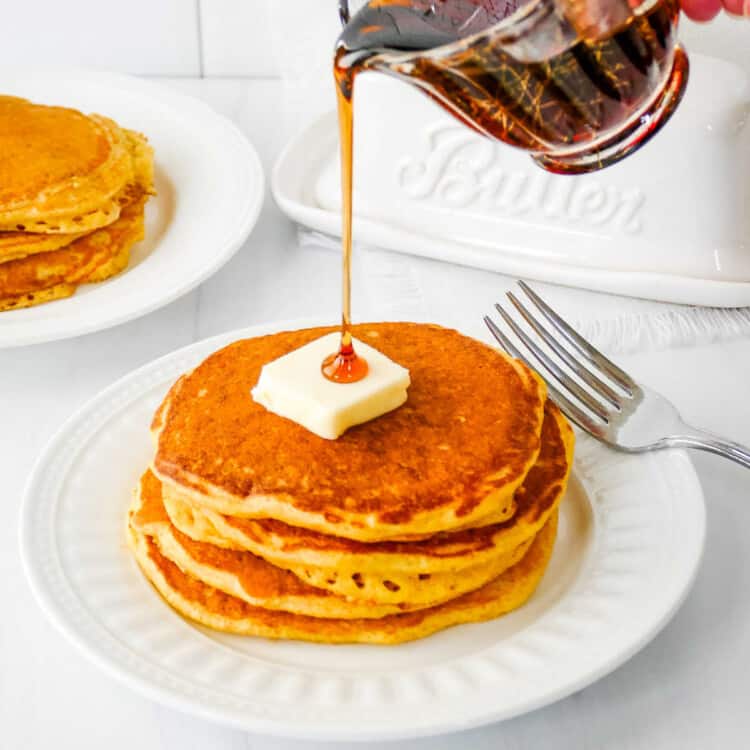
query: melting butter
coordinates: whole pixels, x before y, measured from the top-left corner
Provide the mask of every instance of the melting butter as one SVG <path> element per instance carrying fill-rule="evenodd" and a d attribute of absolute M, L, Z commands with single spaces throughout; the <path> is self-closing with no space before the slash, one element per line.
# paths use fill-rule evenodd
<path fill-rule="evenodd" d="M 397 408 L 407 400 L 407 390 L 410 384 L 409 371 L 364 342 L 354 339 L 354 348 L 369 364 L 369 372 L 363 379 L 352 383 L 334 383 L 325 378 L 320 370 L 323 359 L 339 346 L 339 333 L 331 333 L 307 344 L 263 366 L 258 382 L 251 392 L 253 399 L 269 411 L 293 421 L 322 438 L 336 439 L 352 426 L 369 421 Z"/>

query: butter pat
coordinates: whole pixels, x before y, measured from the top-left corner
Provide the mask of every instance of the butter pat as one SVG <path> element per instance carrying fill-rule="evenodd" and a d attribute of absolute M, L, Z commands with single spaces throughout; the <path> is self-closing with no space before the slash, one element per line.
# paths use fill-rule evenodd
<path fill-rule="evenodd" d="M 377 350 L 358 340 L 353 341 L 355 351 L 368 362 L 369 372 L 361 381 L 343 384 L 329 381 L 321 373 L 321 365 L 325 357 L 338 350 L 340 339 L 339 333 L 330 333 L 263 366 L 258 382 L 252 390 L 252 398 L 271 412 L 291 420 L 323 438 L 336 439 L 350 427 L 373 419 L 397 408 L 406 401 L 410 379 L 408 370 L 393 362 Z"/>

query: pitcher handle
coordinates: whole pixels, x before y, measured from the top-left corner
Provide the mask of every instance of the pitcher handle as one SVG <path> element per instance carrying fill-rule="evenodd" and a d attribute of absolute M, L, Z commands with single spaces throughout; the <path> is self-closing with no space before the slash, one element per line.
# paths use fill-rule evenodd
<path fill-rule="evenodd" d="M 345 26 L 347 25 L 350 19 L 350 15 L 349 6 L 348 0 L 339 0 L 339 15 L 342 25 Z"/>

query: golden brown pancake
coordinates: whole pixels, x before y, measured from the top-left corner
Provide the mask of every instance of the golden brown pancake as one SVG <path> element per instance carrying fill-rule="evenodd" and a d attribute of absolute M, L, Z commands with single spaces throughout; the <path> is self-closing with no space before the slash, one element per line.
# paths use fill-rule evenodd
<path fill-rule="evenodd" d="M 130 260 L 130 250 L 132 245 L 144 237 L 142 228 L 139 235 L 132 243 L 124 244 L 108 260 L 97 268 L 85 278 L 85 283 L 98 283 L 106 280 L 120 273 L 127 268 Z"/>
<path fill-rule="evenodd" d="M 143 135 L 134 131 L 124 130 L 132 163 L 132 178 L 117 194 L 113 203 L 116 207 L 117 214 L 113 220 L 122 214 L 124 207 L 140 202 L 142 206 L 150 195 L 154 195 L 153 151 Z M 0 263 L 25 257 L 34 254 L 59 250 L 84 236 L 89 232 L 59 233 L 49 233 L 18 231 L 0 232 Z M 129 249 L 124 249 L 119 253 L 117 261 L 112 260 L 99 276 L 106 278 L 121 270 L 128 264 Z M 100 277 L 92 280 L 102 280 Z"/>
<path fill-rule="evenodd" d="M 132 162 L 132 168 L 133 176 L 131 182 L 127 183 L 118 195 L 121 204 L 125 205 L 139 200 L 145 196 L 155 195 L 154 182 L 154 152 L 147 139 L 143 134 L 132 130 L 124 129 Z"/>
<path fill-rule="evenodd" d="M 40 293 L 62 284 L 75 286 L 82 282 L 112 255 L 110 248 L 100 246 L 90 241 L 88 235 L 67 248 L 0 264 L 0 309 L 23 306 L 23 304 L 13 304 L 14 300 L 23 300 L 24 296 Z"/>
<path fill-rule="evenodd" d="M 154 184 L 154 164 L 153 159 L 154 153 L 145 136 L 135 131 L 124 129 L 126 139 L 132 163 L 132 177 L 114 197 L 114 201 L 122 208 L 141 202 L 144 206 L 150 195 L 155 195 Z"/>
<path fill-rule="evenodd" d="M 305 583 L 289 571 L 274 566 L 249 552 L 224 549 L 190 539 L 173 527 L 163 506 L 160 481 L 150 472 L 146 472 L 140 482 L 129 517 L 129 525 L 136 533 L 145 534 L 155 543 L 162 555 L 177 565 L 187 574 L 255 606 L 319 617 L 352 618 L 367 618 L 380 617 L 405 610 L 407 606 L 381 605 L 361 600 L 351 601 Z"/>
<path fill-rule="evenodd" d="M 480 587 L 519 561 L 524 555 L 534 536 L 530 536 L 515 547 L 500 551 L 494 556 L 475 564 L 470 558 L 457 561 L 455 567 L 428 574 L 401 571 L 397 568 L 398 560 L 396 555 L 391 555 L 390 568 L 377 571 L 347 573 L 351 565 L 344 557 L 340 568 L 323 568 L 286 562 L 278 563 L 270 554 L 265 562 L 290 571 L 301 581 L 354 603 L 378 609 L 407 610 L 431 606 Z M 163 530 L 162 538 L 167 535 L 176 539 L 169 539 L 171 554 L 164 549 L 164 544 L 159 544 L 162 553 L 195 578 L 227 591 L 226 587 L 189 567 L 185 560 L 191 553 L 184 541 L 189 540 L 196 549 L 209 548 L 219 560 L 222 551 L 230 555 L 245 555 L 257 559 L 264 557 L 227 543 L 223 539 L 217 545 L 210 534 L 196 540 L 195 535 L 182 532 L 180 525 L 173 522 L 174 508 L 170 514 L 166 509 L 170 530 Z M 155 483 L 163 505 L 162 484 L 149 470 L 141 480 L 141 489 L 146 484 Z M 380 613 L 356 616 L 382 616 Z M 177 545 L 183 547 L 178 553 Z"/>
<path fill-rule="evenodd" d="M 73 295 L 77 288 L 77 284 L 60 283 L 51 287 L 28 293 L 0 299 L 0 312 L 31 307 L 65 298 Z"/>
<path fill-rule="evenodd" d="M 266 411 L 249 396 L 263 365 L 335 329 L 325 328 L 291 331 L 237 342 L 217 352 L 174 385 L 154 419 L 157 447 L 153 468 L 168 492 L 177 492 L 192 503 L 232 517 L 266 517 L 329 534 L 364 541 L 412 539 L 513 515 L 513 496 L 539 455 L 545 391 L 543 381 L 524 365 L 475 340 L 439 326 L 408 323 L 375 323 L 355 326 L 353 333 L 411 371 L 408 401 L 399 409 L 351 429 L 335 441 L 323 440 L 295 423 Z"/>
<path fill-rule="evenodd" d="M 95 228 L 118 218 L 114 196 L 133 178 L 133 164 L 126 135 L 112 120 L 96 115 L 87 116 L 73 109 L 40 105 L 16 97 L 0 96 L 0 230 L 45 232 L 49 231 L 72 232 Z"/>
<path fill-rule="evenodd" d="M 446 532 L 421 541 L 365 543 L 326 535 L 269 519 L 249 519 L 233 518 L 165 496 L 166 508 L 172 522 L 180 531 L 196 540 L 228 548 L 249 550 L 277 566 L 286 568 L 313 585 L 346 597 L 382 602 L 427 603 L 446 599 L 479 587 L 517 561 L 564 495 L 571 466 L 574 440 L 573 432 L 559 411 L 551 402 L 547 402 L 542 432 L 542 448 L 536 463 L 515 495 L 516 512 L 512 519 L 504 523 L 456 532 Z"/>
<path fill-rule="evenodd" d="M 491 619 L 517 608 L 524 604 L 536 588 L 544 573 L 552 553 L 557 527 L 557 513 L 554 512 L 520 562 L 481 588 L 435 607 L 374 619 L 332 619 L 312 617 L 257 607 L 206 584 L 186 574 L 175 564 L 162 555 L 156 543 L 147 536 L 130 528 L 128 538 L 132 550 L 144 573 L 164 599 L 181 614 L 211 628 L 231 633 L 278 639 L 295 639 L 328 643 L 352 642 L 378 644 L 393 644 L 420 638 L 454 625 Z"/>
<path fill-rule="evenodd" d="M 143 238 L 143 210 L 145 197 L 122 208 L 122 216 L 111 225 L 85 235 L 61 250 L 38 254 L 0 264 L 0 311 L 27 307 L 71 295 L 80 283 L 105 280 L 127 264 L 127 255 L 132 245 Z"/>
<path fill-rule="evenodd" d="M 110 250 L 109 259 L 86 277 L 85 282 L 89 283 L 100 282 L 112 277 L 126 268 L 129 261 L 130 251 L 133 246 L 144 238 L 145 232 L 144 210 L 147 197 L 144 195 L 123 208 L 120 217 L 116 222 L 89 235 L 90 242 L 107 246 Z"/>
<path fill-rule="evenodd" d="M 0 263 L 25 257 L 32 254 L 57 250 L 68 245 L 87 233 L 85 232 L 66 234 L 46 234 L 22 232 L 0 232 Z"/>

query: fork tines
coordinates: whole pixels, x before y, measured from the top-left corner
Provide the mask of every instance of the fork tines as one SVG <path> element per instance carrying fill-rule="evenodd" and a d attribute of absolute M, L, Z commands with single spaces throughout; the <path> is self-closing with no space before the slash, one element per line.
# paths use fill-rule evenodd
<path fill-rule="evenodd" d="M 508 300 L 548 350 L 543 349 L 515 318 L 498 303 L 495 308 L 527 354 L 523 353 L 488 315 L 483 320 L 495 338 L 508 354 L 523 361 L 542 376 L 547 384 L 549 394 L 566 415 L 584 429 L 601 436 L 613 416 L 621 412 L 626 403 L 635 397 L 640 390 L 635 381 L 582 337 L 523 281 L 518 281 L 519 286 L 537 313 L 532 312 L 513 292 L 507 292 Z M 567 367 L 579 380 L 574 379 L 562 367 Z"/>

